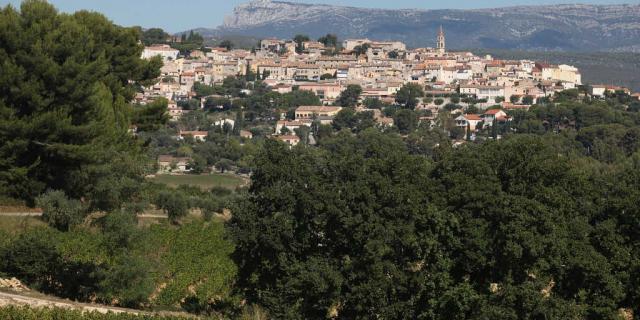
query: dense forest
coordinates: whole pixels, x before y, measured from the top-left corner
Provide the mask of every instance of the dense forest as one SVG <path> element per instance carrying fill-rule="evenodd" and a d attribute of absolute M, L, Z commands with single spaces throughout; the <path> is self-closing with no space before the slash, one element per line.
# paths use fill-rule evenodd
<path fill-rule="evenodd" d="M 43 208 L 42 224 L 0 232 L 0 277 L 16 277 L 33 289 L 64 298 L 151 311 L 177 310 L 207 317 L 230 319 L 623 319 L 640 313 L 640 105 L 622 92 L 610 93 L 603 99 L 593 100 L 574 89 L 540 101 L 528 110 L 509 111 L 512 122 L 480 131 L 476 139 L 460 135 L 454 145 L 450 110 L 476 108 L 473 104 L 444 106 L 437 124 L 420 121 L 421 111 L 412 110 L 420 90 L 406 87 L 396 103 L 366 102 L 396 120 L 395 128 L 376 127 L 372 113 L 354 113 L 358 90 L 353 86 L 338 100 L 346 107 L 331 125 L 312 126 L 315 145 L 306 141 L 294 147 L 268 138 L 275 113 L 292 111 L 298 105 L 319 103 L 317 97 L 298 91 L 283 95 L 271 92 L 259 80 L 237 77 L 215 86 L 196 85 L 198 96 L 221 93 L 227 97 L 172 124 L 166 119 L 166 100 L 145 106 L 131 104 L 134 92 L 159 77 L 160 60 L 141 61 L 140 29 L 117 27 L 98 13 L 60 14 L 45 1 L 27 0 L 19 10 L 6 6 L 0 13 L 0 195 L 2 203 L 20 203 Z M 145 179 L 158 153 L 190 154 L 201 169 L 225 163 L 251 176 L 251 185 L 234 190 L 183 186 L 172 188 Z M 138 319 L 134 316 L 85 314 L 72 311 L 1 307 L 0 317 L 11 319 Z M 255 140 L 241 140 L 237 129 L 213 127 L 209 117 L 233 116 L 241 127 L 254 132 Z M 179 129 L 209 130 L 207 141 L 176 141 L 170 137 Z M 167 223 L 145 223 L 136 215 L 152 208 L 169 216 Z M 141 130 L 136 136 L 127 132 L 132 123 Z M 226 208 L 231 209 L 228 218 L 217 215 Z"/>

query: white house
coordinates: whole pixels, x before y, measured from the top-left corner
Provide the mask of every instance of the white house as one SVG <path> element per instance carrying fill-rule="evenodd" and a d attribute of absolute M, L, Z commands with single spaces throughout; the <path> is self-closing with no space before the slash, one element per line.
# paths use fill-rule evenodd
<path fill-rule="evenodd" d="M 185 173 L 190 171 L 189 164 L 192 159 L 187 157 L 176 157 L 169 155 L 160 155 L 157 162 L 158 164 L 158 173 L 167 173 L 171 172 L 176 173 Z"/>
<path fill-rule="evenodd" d="M 181 140 L 188 136 L 194 137 L 193 138 L 197 141 L 205 141 L 208 135 L 208 131 L 180 131 L 179 133 L 179 137 Z"/>
<path fill-rule="evenodd" d="M 277 121 L 276 126 L 276 134 L 280 134 L 281 133 L 283 128 L 288 128 L 289 132 L 294 133 L 296 129 L 300 129 L 298 128 L 305 126 L 310 128 L 312 124 L 312 120 L 296 120 L 292 121 L 282 120 L 281 121 Z"/>
<path fill-rule="evenodd" d="M 168 45 L 156 45 L 147 47 L 143 50 L 142 57 L 144 59 L 148 59 L 152 58 L 156 56 L 161 56 L 164 61 L 173 61 L 177 59 L 179 52 L 178 50 L 172 48 Z"/>
<path fill-rule="evenodd" d="M 490 109 L 492 110 L 488 110 L 482 115 L 485 125 L 489 126 L 493 125 L 495 121 L 499 121 L 500 122 L 509 120 L 509 118 L 506 113 L 506 112 L 500 109 Z"/>
<path fill-rule="evenodd" d="M 232 130 L 235 126 L 235 120 L 231 119 L 222 119 L 214 122 L 214 126 L 217 126 L 223 128 L 225 124 L 229 125 Z"/>
<path fill-rule="evenodd" d="M 463 115 L 458 116 L 460 117 L 455 118 L 456 126 L 465 128 L 465 131 L 467 128 L 472 131 L 476 131 L 477 124 L 483 121 L 481 117 L 479 115 L 475 114 L 465 114 Z"/>

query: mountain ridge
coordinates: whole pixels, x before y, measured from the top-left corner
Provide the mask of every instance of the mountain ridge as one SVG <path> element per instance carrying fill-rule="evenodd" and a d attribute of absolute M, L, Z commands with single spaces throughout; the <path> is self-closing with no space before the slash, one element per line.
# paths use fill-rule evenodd
<path fill-rule="evenodd" d="M 538 50 L 581 51 L 615 51 L 640 52 L 640 4 L 593 5 L 589 4 L 571 4 L 528 6 L 517 6 L 487 9 L 401 9 L 395 10 L 321 4 L 296 3 L 284 1 L 258 0 L 242 4 L 236 7 L 231 15 L 226 17 L 222 25 L 215 29 L 197 29 L 208 35 L 218 36 L 231 35 L 289 38 L 296 34 L 303 33 L 315 38 L 327 33 L 336 33 L 341 39 L 365 37 L 378 40 L 397 40 L 406 42 L 410 47 L 433 46 L 437 29 L 441 24 L 446 29 L 449 48 L 492 48 Z"/>

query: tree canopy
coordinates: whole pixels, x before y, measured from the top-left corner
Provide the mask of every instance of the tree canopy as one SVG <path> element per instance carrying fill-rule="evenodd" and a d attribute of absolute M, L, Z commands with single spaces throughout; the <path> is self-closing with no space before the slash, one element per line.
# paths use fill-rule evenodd
<path fill-rule="evenodd" d="M 424 97 L 424 90 L 422 86 L 418 84 L 411 83 L 407 83 L 402 87 L 400 89 L 396 94 L 396 102 L 400 105 L 404 107 L 409 109 L 413 109 L 417 106 L 418 102 L 418 98 Z"/>
<path fill-rule="evenodd" d="M 358 103 L 360 96 L 362 93 L 362 89 L 360 85 L 348 85 L 344 91 L 342 91 L 336 102 L 343 107 L 355 107 Z"/>
<path fill-rule="evenodd" d="M 6 44 L 0 47 L 0 63 L 3 69 L 0 79 L 0 194 L 31 201 L 48 188 L 61 190 L 75 198 L 100 193 L 100 181 L 130 179 L 138 175 L 141 154 L 139 146 L 128 132 L 130 121 L 130 102 L 135 92 L 135 83 L 144 83 L 159 76 L 160 59 L 140 60 L 142 48 L 138 43 L 138 34 L 136 30 L 116 26 L 100 14 L 82 11 L 70 15 L 58 13 L 52 5 L 40 0 L 23 1 L 19 12 L 7 5 L 0 13 L 0 42 Z M 121 163 L 118 168 L 111 166 L 114 161 Z"/>
<path fill-rule="evenodd" d="M 236 244 L 235 258 L 239 269 L 239 284 L 249 299 L 264 306 L 277 318 L 322 318 L 328 316 L 346 318 L 500 319 L 615 318 L 624 310 L 637 310 L 638 294 L 637 252 L 638 237 L 632 236 L 638 213 L 637 192 L 640 181 L 638 152 L 629 158 L 614 159 L 618 164 L 614 169 L 583 157 L 578 146 L 557 135 L 538 136 L 523 134 L 510 136 L 505 140 L 450 149 L 447 137 L 425 134 L 411 134 L 406 145 L 398 136 L 371 129 L 355 134 L 343 131 L 333 137 L 323 138 L 319 148 L 296 147 L 290 150 L 284 144 L 268 141 L 256 160 L 257 165 L 249 195 L 237 205 L 229 228 Z M 613 135 L 626 136 L 626 130 Z"/>

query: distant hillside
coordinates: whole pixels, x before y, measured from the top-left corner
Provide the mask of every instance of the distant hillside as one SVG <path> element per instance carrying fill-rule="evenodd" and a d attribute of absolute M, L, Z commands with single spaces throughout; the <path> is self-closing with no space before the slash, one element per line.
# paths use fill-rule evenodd
<path fill-rule="evenodd" d="M 487 49 L 469 50 L 480 55 L 490 54 L 499 59 L 528 59 L 558 64 L 564 63 L 576 66 L 581 70 L 583 78 L 583 82 L 594 84 L 611 84 L 624 86 L 640 93 L 640 53 L 605 53 L 599 52 L 589 53 L 567 52 L 543 52 L 521 51 Z"/>
<path fill-rule="evenodd" d="M 337 33 L 340 38 L 351 37 L 365 37 L 382 40 L 400 40 L 412 47 L 433 46 L 437 28 L 441 25 L 445 28 L 449 48 L 490 48 L 532 50 L 610 51 L 640 52 L 640 4 L 626 5 L 579 5 L 529 6 L 471 10 L 390 10 L 294 3 L 266 0 L 259 0 L 238 6 L 219 29 L 199 30 L 208 36 L 237 35 L 289 38 L 295 34 L 301 33 L 316 37 L 329 33 Z"/>

